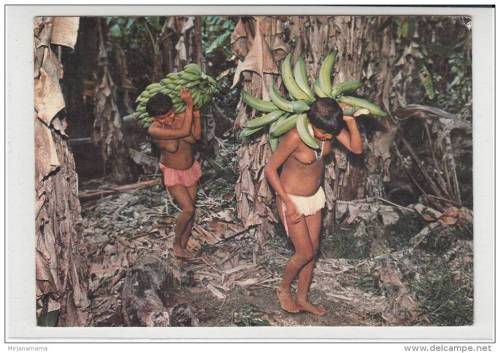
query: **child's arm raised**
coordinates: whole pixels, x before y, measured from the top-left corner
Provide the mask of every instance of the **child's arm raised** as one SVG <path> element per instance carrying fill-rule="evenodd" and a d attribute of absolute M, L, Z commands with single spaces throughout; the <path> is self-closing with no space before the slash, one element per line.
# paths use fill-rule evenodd
<path fill-rule="evenodd" d="M 201 131 L 200 112 L 198 111 L 193 111 L 193 121 L 191 130 L 190 135 L 184 138 L 183 140 L 191 144 L 195 144 L 201 137 Z"/>
<path fill-rule="evenodd" d="M 295 205 L 291 200 L 281 183 L 278 173 L 278 169 L 290 156 L 297 148 L 300 143 L 300 138 L 296 130 L 294 128 L 284 136 L 280 142 L 276 151 L 271 156 L 267 164 L 264 169 L 264 172 L 268 182 L 285 204 L 287 216 L 295 223 L 299 221 L 300 215 L 297 211 Z"/>
<path fill-rule="evenodd" d="M 356 122 L 354 117 L 350 116 L 344 116 L 343 118 L 347 126 L 347 130 L 343 128 L 337 137 L 336 137 L 339 142 L 343 145 L 350 151 L 355 154 L 360 154 L 363 152 L 363 148 L 361 136 Z"/>
<path fill-rule="evenodd" d="M 186 109 L 184 115 L 183 125 L 178 129 L 174 129 L 162 128 L 159 123 L 154 123 L 149 127 L 148 131 L 149 135 L 156 139 L 173 139 L 186 137 L 190 135 L 191 131 L 193 116 L 193 105 L 191 93 L 187 89 L 183 88 L 180 93 L 181 98 L 183 99 L 186 104 Z"/>

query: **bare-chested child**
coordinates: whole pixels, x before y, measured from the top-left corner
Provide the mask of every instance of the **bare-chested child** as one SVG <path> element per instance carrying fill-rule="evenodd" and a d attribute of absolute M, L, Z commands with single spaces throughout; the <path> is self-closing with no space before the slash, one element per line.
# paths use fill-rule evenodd
<path fill-rule="evenodd" d="M 318 315 L 324 315 L 326 311 L 324 307 L 311 304 L 308 300 L 308 293 L 312 278 L 314 259 L 319 247 L 321 222 L 321 210 L 325 205 L 326 200 L 324 192 L 321 186 L 324 168 L 324 159 L 332 150 L 332 140 L 336 139 L 350 151 L 356 154 L 362 153 L 362 142 L 356 121 L 352 116 L 344 116 L 341 108 L 336 101 L 330 98 L 318 98 L 307 113 L 311 124 L 313 136 L 320 142 L 321 150 L 312 149 L 302 142 L 295 128 L 288 132 L 281 140 L 277 149 L 271 157 L 265 169 L 265 174 L 268 181 L 277 194 L 277 207 L 280 218 L 295 248 L 295 253 L 286 265 L 281 283 L 277 289 L 277 295 L 282 309 L 294 313 L 302 311 L 308 312 Z M 295 301 L 292 296 L 291 287 L 292 282 L 298 275 L 298 283 Z M 282 166 L 281 175 L 277 172 Z"/>
<path fill-rule="evenodd" d="M 173 251 L 175 256 L 188 259 L 194 255 L 187 250 L 187 245 L 193 225 L 198 181 L 201 176 L 201 169 L 199 163 L 194 160 L 192 146 L 201 136 L 200 111 L 193 111 L 192 95 L 188 89 L 182 89 L 180 93 L 181 98 L 186 104 L 186 110 L 182 113 L 177 114 L 172 111 L 173 103 L 167 95 L 157 94 L 150 98 L 146 106 L 146 110 L 150 116 L 154 117 L 154 121 L 147 131 L 160 148 L 161 152 L 160 168 L 163 174 L 164 183 L 169 192 L 174 198 L 182 210 L 176 221 Z"/>

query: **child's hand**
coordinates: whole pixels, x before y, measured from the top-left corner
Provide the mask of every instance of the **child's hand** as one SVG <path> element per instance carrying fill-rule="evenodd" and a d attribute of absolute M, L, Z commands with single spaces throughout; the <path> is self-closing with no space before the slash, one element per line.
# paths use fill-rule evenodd
<path fill-rule="evenodd" d="M 357 117 L 363 115 L 369 115 L 370 113 L 371 112 L 367 109 L 358 109 L 353 115 L 353 117 Z"/>
<path fill-rule="evenodd" d="M 338 103 L 342 110 L 345 110 L 351 108 L 351 106 L 345 103 Z"/>
<path fill-rule="evenodd" d="M 201 116 L 200 111 L 198 110 L 194 111 L 193 112 L 193 117 L 196 118 L 200 118 Z"/>
<path fill-rule="evenodd" d="M 346 123 L 351 121 L 355 121 L 355 118 L 352 116 L 343 116 L 343 119 Z"/>
<path fill-rule="evenodd" d="M 292 201 L 288 201 L 284 204 L 286 205 L 285 216 L 293 223 L 298 223 L 301 217 L 301 215 L 299 214 L 295 205 Z"/>
<path fill-rule="evenodd" d="M 180 93 L 180 97 L 186 104 L 187 105 L 192 105 L 193 101 L 192 102 L 192 97 L 191 93 L 188 89 L 184 88 L 181 88 Z"/>

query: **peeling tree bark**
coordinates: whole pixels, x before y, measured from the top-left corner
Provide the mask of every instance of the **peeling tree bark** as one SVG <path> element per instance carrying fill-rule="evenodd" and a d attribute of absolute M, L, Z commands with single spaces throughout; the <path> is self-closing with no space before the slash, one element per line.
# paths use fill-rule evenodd
<path fill-rule="evenodd" d="M 60 44 L 73 48 L 77 37 L 79 18 L 71 17 L 58 18 L 38 17 L 34 21 L 34 35 L 35 49 L 34 53 L 35 71 L 34 77 L 35 91 L 35 187 L 36 280 L 37 288 L 36 294 L 37 318 L 42 321 L 48 312 L 59 313 L 57 324 L 61 326 L 86 326 L 89 321 L 89 307 L 87 279 L 87 267 L 80 250 L 82 246 L 75 227 L 80 221 L 80 204 L 77 196 L 78 192 L 77 176 L 73 156 L 68 147 L 66 130 L 66 116 L 63 110 L 65 104 L 59 82 L 62 78 L 62 67 L 55 52 L 51 48 L 51 44 Z"/>
<path fill-rule="evenodd" d="M 114 83 L 110 73 L 107 50 L 106 49 L 105 24 L 103 19 L 99 18 L 97 21 L 99 37 L 98 81 L 96 87 L 94 99 L 94 104 L 95 116 L 93 137 L 96 144 L 100 146 L 102 156 L 105 168 L 104 174 L 109 173 L 114 181 L 118 183 L 124 183 L 130 180 L 132 176 L 131 163 L 128 152 L 128 149 L 124 142 L 121 118 L 116 101 L 117 101 Z"/>
<path fill-rule="evenodd" d="M 134 112 L 134 108 L 132 106 L 130 95 L 130 90 L 135 88 L 132 83 L 129 77 L 128 67 L 127 60 L 125 53 L 121 47 L 118 43 L 113 43 L 116 60 L 117 68 L 119 72 L 120 87 L 122 91 L 122 103 L 125 110 L 127 114 L 131 114 Z"/>
<path fill-rule="evenodd" d="M 269 100 L 267 89 L 271 82 L 278 79 L 279 72 L 277 62 L 285 57 L 288 47 L 283 41 L 283 23 L 279 18 L 265 16 L 267 17 L 244 18 L 239 21 L 232 35 L 232 40 L 233 49 L 240 60 L 235 75 L 234 83 L 239 82 L 241 72 L 243 79 L 243 88 L 255 96 Z M 272 209 L 273 196 L 263 172 L 264 167 L 271 154 L 271 150 L 265 135 L 258 141 L 253 141 L 241 146 L 238 152 L 239 162 L 238 166 L 240 175 L 235 186 L 238 216 L 243 222 L 246 227 L 257 225 L 256 234 L 257 241 L 260 246 L 264 244 L 267 236 L 274 230 L 273 224 L 278 221 Z M 245 124 L 246 120 L 256 113 L 247 114 L 245 106 L 241 100 L 238 106 L 239 112 L 235 121 L 235 127 L 240 128 Z"/>
<path fill-rule="evenodd" d="M 163 68 L 167 73 L 181 70 L 187 64 L 191 62 L 196 62 L 201 64 L 201 28 L 199 22 L 201 18 L 193 16 L 173 16 L 166 19 L 160 35 L 160 45 L 164 63 Z"/>

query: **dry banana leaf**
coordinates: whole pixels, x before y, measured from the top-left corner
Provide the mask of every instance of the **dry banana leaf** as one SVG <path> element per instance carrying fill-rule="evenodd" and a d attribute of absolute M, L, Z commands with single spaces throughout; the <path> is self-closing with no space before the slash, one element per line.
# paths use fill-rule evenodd
<path fill-rule="evenodd" d="M 51 43 L 53 44 L 65 46 L 74 49 L 77 40 L 79 24 L 79 17 L 54 17 L 53 30 L 51 39 Z"/>

